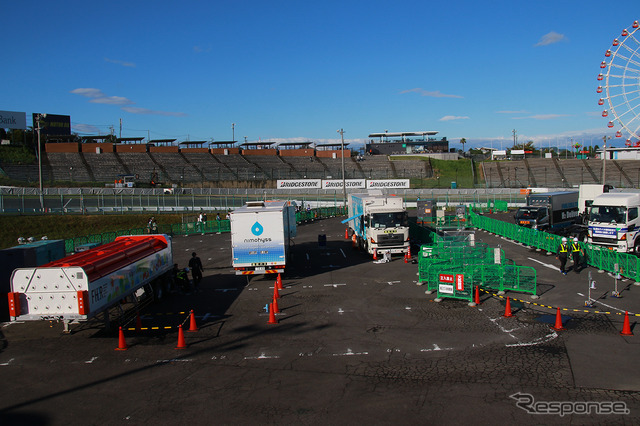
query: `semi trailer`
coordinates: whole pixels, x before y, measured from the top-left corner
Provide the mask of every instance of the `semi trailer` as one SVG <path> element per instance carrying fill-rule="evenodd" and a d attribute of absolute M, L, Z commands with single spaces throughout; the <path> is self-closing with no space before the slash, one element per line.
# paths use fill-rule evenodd
<path fill-rule="evenodd" d="M 167 292 L 170 281 L 173 264 L 171 237 L 163 234 L 156 235 L 126 236 L 117 237 L 115 241 L 47 263 L 39 267 L 19 268 L 14 270 L 11 277 L 11 290 L 8 294 L 10 317 L 11 321 L 57 320 L 64 322 L 66 332 L 71 323 L 90 319 L 125 300 L 128 296 L 161 298 Z M 108 313 L 105 318 L 108 322 Z"/>

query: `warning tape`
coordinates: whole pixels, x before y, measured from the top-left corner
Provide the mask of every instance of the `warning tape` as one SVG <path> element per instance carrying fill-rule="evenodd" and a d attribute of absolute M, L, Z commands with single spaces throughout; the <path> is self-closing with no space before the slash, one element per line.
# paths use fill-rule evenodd
<path fill-rule="evenodd" d="M 594 310 L 565 308 L 559 307 L 555 307 L 525 300 L 521 299 L 514 298 L 509 296 L 510 301 L 516 301 L 521 302 L 527 304 L 554 310 L 560 309 L 561 311 L 581 313 L 590 313 L 610 315 L 624 315 L 624 312 L 615 312 Z M 506 296 L 503 296 L 496 293 L 493 293 L 481 288 L 481 291 L 490 295 L 494 297 L 502 299 L 506 299 Z M 640 314 L 629 313 L 629 316 L 633 316 L 640 317 Z"/>
<path fill-rule="evenodd" d="M 129 327 L 124 330 L 131 331 L 151 331 L 168 330 L 177 329 L 181 326 L 184 326 L 185 324 L 190 318 L 191 313 L 189 312 L 182 311 L 177 313 L 157 313 L 154 315 L 158 316 L 167 315 L 165 316 L 174 315 L 186 315 L 185 319 L 179 325 L 173 326 L 167 326 L 139 327 L 141 328 L 133 327 Z"/>

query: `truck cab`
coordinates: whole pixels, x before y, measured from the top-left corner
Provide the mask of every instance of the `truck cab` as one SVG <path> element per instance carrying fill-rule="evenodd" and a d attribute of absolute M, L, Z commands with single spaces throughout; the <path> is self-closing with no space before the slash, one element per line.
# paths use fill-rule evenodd
<path fill-rule="evenodd" d="M 619 252 L 633 252 L 640 255 L 640 220 L 639 216 L 640 200 L 640 193 L 606 193 L 595 198 L 589 210 L 588 235 L 588 241 L 594 244 L 604 246 Z"/>
<path fill-rule="evenodd" d="M 517 224 L 521 226 L 536 229 L 543 231 L 549 226 L 549 212 L 547 207 L 542 207 L 528 206 L 526 207 L 519 208 L 514 217 Z"/>

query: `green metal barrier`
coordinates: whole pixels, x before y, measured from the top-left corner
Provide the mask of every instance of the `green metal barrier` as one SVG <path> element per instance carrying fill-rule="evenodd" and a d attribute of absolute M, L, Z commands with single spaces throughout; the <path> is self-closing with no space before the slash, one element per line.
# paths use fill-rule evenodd
<path fill-rule="evenodd" d="M 470 212 L 468 216 L 470 225 L 532 247 L 539 248 L 551 253 L 556 253 L 561 242 L 561 236 L 523 227 Z M 633 254 L 617 252 L 606 247 L 580 242 L 580 247 L 584 250 L 586 264 L 611 273 L 619 273 L 623 276 L 640 282 L 640 259 Z"/>

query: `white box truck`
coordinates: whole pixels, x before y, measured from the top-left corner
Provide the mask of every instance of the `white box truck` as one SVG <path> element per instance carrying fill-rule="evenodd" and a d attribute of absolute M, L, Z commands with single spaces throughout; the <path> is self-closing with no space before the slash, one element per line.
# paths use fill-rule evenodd
<path fill-rule="evenodd" d="M 287 201 L 257 201 L 246 203 L 243 207 L 237 208 L 229 214 L 231 231 L 232 257 L 232 265 L 237 275 L 245 275 L 279 273 L 284 273 L 288 257 L 291 239 L 296 236 L 295 202 Z"/>
<path fill-rule="evenodd" d="M 372 255 L 376 249 L 378 254 L 386 252 L 393 254 L 400 254 L 407 253 L 409 249 L 409 232 L 408 215 L 401 197 L 390 195 L 384 195 L 378 190 L 373 190 L 366 193 L 348 194 L 348 218 L 342 222 L 348 224 L 355 236 L 359 247 Z"/>
<path fill-rule="evenodd" d="M 619 252 L 634 252 L 640 256 L 640 220 L 639 216 L 640 200 L 640 193 L 609 192 L 595 198 L 590 208 L 588 227 L 588 241 L 594 244 L 604 246 Z"/>

